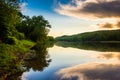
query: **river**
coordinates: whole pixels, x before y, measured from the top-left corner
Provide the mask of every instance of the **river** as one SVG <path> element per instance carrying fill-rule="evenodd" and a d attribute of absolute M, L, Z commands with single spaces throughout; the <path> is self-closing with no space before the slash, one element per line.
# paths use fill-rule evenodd
<path fill-rule="evenodd" d="M 33 59 L 27 60 L 25 62 L 25 68 L 27 68 L 27 70 L 26 71 L 22 73 L 21 78 L 23 80 L 120 80 L 120 49 L 119 44 L 111 44 L 113 43 L 107 44 L 98 44 L 94 43 L 93 45 L 91 44 L 85 44 L 73 43 L 65 42 L 67 43 L 61 42 L 59 43 L 58 43 L 52 47 L 45 49 L 47 50 L 38 51 L 39 53 L 43 53 L 42 52 L 46 54 L 45 56 L 41 55 L 36 55 L 38 56 Z"/>

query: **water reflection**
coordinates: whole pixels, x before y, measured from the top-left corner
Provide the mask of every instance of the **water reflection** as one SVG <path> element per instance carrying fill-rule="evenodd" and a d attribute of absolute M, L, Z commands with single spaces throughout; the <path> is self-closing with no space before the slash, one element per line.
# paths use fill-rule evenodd
<path fill-rule="evenodd" d="M 119 80 L 120 78 L 120 64 L 118 63 L 85 63 L 87 64 L 83 64 L 67 68 L 62 69 L 57 72 L 54 77 L 54 80 Z"/>
<path fill-rule="evenodd" d="M 55 44 L 59 46 L 53 46 L 53 43 L 47 44 L 41 44 L 39 43 L 35 45 L 32 49 L 32 53 L 25 54 L 15 53 L 17 54 L 9 53 L 0 54 L 0 80 L 20 80 L 20 76 L 22 76 L 22 80 L 26 79 L 24 80 L 119 80 L 120 78 L 120 45 L 111 43 L 110 44 L 104 43 L 106 44 L 92 43 L 78 43 L 62 42 L 58 42 Z M 49 47 L 54 47 L 49 49 L 49 54 L 47 49 Z M 64 48 L 66 47 L 72 47 L 70 48 Z M 52 58 L 52 60 L 51 61 L 50 57 Z M 48 55 L 50 54 L 52 56 L 50 56 Z M 47 68 L 47 69 L 44 68 L 48 67 Z M 57 47 L 60 46 L 62 47 Z M 73 49 L 76 48 L 78 49 Z M 72 65 L 73 67 L 70 66 Z M 50 64 L 51 62 L 51 66 Z"/>
<path fill-rule="evenodd" d="M 35 71 L 43 71 L 45 67 L 48 67 L 50 62 L 51 62 L 51 59 L 49 59 L 48 51 L 47 50 L 47 46 L 48 48 L 47 44 L 42 45 L 38 43 L 39 44 L 36 44 L 32 49 L 30 54 L 30 52 L 28 53 L 18 53 L 20 52 L 15 53 L 7 52 L 10 50 L 7 50 L 12 48 L 8 48 L 10 47 L 6 45 L 1 47 L 3 48 L 1 49 L 0 50 L 0 80 L 21 80 L 21 77 L 20 76 L 24 73 L 22 72 L 28 71 L 32 68 Z M 50 43 L 49 46 L 50 47 L 52 47 Z"/>
<path fill-rule="evenodd" d="M 88 60 L 88 63 L 81 64 L 71 67 L 61 69 L 55 73 L 53 80 L 119 80 L 120 78 L 120 44 L 118 43 L 96 43 L 98 44 L 94 43 L 84 43 L 68 42 L 57 42 L 56 45 L 59 46 L 63 47 L 67 49 L 66 47 L 70 47 L 79 49 L 90 50 L 99 51 L 101 52 L 96 52 L 96 54 L 94 54 L 95 57 L 101 60 L 103 60 L 104 61 L 96 61 L 95 63 L 93 62 L 89 62 Z M 105 60 L 102 59 L 107 59 Z M 89 51 L 88 52 L 89 54 Z"/>
<path fill-rule="evenodd" d="M 116 59 L 120 60 L 120 52 L 105 52 L 107 53 L 102 53 L 97 57 L 99 58 L 111 60 L 109 59 Z"/>
<path fill-rule="evenodd" d="M 34 71 L 43 71 L 45 67 L 48 67 L 50 62 L 51 62 L 51 59 L 49 59 L 49 55 L 47 49 L 47 45 L 42 45 L 41 47 L 41 43 L 40 45 L 39 43 L 35 45 L 32 49 L 33 51 L 34 49 L 34 51 L 31 56 L 25 59 L 24 61 L 24 65 L 27 69 L 28 70 L 32 68 Z"/>
<path fill-rule="evenodd" d="M 55 44 L 58 46 L 60 46 L 65 48 L 68 47 L 76 48 L 81 49 L 88 50 L 92 50 L 106 52 L 106 51 L 109 52 L 120 52 L 120 43 L 89 43 L 91 42 L 86 43 L 82 43 L 78 42 L 80 43 L 76 42 L 67 42 L 61 41 L 60 43 L 60 41 Z"/>

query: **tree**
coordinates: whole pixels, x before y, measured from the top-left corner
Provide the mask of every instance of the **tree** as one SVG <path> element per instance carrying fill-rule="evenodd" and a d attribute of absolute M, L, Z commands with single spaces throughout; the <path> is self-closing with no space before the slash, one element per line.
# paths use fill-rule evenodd
<path fill-rule="evenodd" d="M 34 41 L 41 41 L 41 42 L 46 40 L 47 39 L 47 35 L 49 31 L 49 28 L 51 28 L 51 26 L 47 20 L 46 20 L 41 16 L 34 16 L 31 18 L 27 16 L 24 16 L 24 18 L 21 24 L 17 26 L 18 31 L 19 31 L 25 34 L 26 38 L 30 39 Z"/>
<path fill-rule="evenodd" d="M 17 28 L 15 28 L 18 23 L 20 22 L 21 18 L 19 14 L 20 13 L 16 6 L 13 4 L 15 4 L 17 0 L 1 0 L 0 3 L 1 7 L 0 5 L 0 32 L 1 32 L 0 36 L 0 40 L 3 42 L 7 42 L 7 39 L 10 37 L 16 37 L 20 34 L 19 33 L 16 29 Z"/>

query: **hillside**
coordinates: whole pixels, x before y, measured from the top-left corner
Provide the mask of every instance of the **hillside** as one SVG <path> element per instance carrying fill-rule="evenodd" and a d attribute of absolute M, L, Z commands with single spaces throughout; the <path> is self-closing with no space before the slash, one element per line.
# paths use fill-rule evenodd
<path fill-rule="evenodd" d="M 119 42 L 120 40 L 120 29 L 118 30 L 104 30 L 91 32 L 87 32 L 73 35 L 67 36 L 68 35 L 61 36 L 56 38 L 57 41 L 63 41 L 76 42 L 80 42 L 78 41 L 83 42 L 90 42 L 88 41 L 93 42 L 91 41 L 96 42 L 106 42 L 107 41 L 112 42 L 116 41 Z"/>

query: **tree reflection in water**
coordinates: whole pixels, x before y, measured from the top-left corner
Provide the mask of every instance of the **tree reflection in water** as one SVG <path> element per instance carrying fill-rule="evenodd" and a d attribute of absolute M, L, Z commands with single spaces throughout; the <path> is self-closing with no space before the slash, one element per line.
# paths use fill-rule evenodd
<path fill-rule="evenodd" d="M 25 54 L 18 53 L 14 53 L 8 52 L 10 48 L 8 47 L 10 46 L 2 46 L 2 49 L 0 51 L 0 80 L 21 80 L 20 77 L 22 74 L 24 72 L 30 69 L 31 68 L 36 71 L 38 70 L 39 71 L 43 71 L 45 67 L 48 67 L 50 62 L 51 62 L 51 58 L 50 60 L 49 57 L 47 49 L 47 44 L 42 45 L 38 43 L 38 44 L 35 45 L 32 49 L 32 53 L 23 53 Z"/>
<path fill-rule="evenodd" d="M 5 51 L 9 51 L 11 48 L 10 49 L 8 48 L 9 46 L 0 47 L 0 80 L 20 80 L 20 76 L 21 76 L 23 72 L 28 71 L 32 68 L 35 71 L 42 71 L 47 67 L 48 67 L 51 61 L 51 58 L 50 60 L 49 55 L 47 49 L 48 47 L 51 47 L 55 44 L 49 44 L 44 44 L 38 43 L 32 49 L 32 53 L 24 54 L 17 53 L 13 54 L 14 53 L 7 52 Z M 103 80 L 101 79 L 108 80 L 118 80 L 120 77 L 118 76 L 112 76 L 114 74 L 116 73 L 116 75 L 120 72 L 120 64 L 103 64 L 99 63 L 95 64 L 91 63 L 89 64 L 81 65 L 69 68 L 66 68 L 58 71 L 57 74 L 57 79 L 54 80 L 58 80 L 58 78 L 61 78 L 61 80 L 66 80 L 66 78 L 72 78 L 72 80 L 76 80 L 81 77 L 80 74 L 79 76 L 80 72 L 83 77 L 81 78 L 88 78 L 85 80 L 92 80 L 96 79 Z M 119 58 L 120 47 L 119 43 L 115 44 L 109 43 L 111 44 L 104 43 L 106 44 L 92 43 L 81 43 L 71 42 L 73 43 L 67 42 L 57 42 L 56 45 L 59 46 L 66 47 L 79 48 L 77 49 L 93 50 L 103 52 L 111 52 L 107 54 L 103 54 L 102 57 L 104 57 L 108 59 L 115 58 L 119 59 L 120 57 Z M 110 54 L 113 52 L 119 52 L 115 54 Z M 105 69 L 105 72 L 100 72 L 103 71 L 104 71 Z M 112 75 L 110 75 L 108 74 L 111 73 Z M 102 67 L 97 67 L 100 66 Z M 111 66 L 110 68 L 108 67 Z M 106 74 L 105 76 L 103 75 Z M 93 68 L 90 68 L 91 67 Z M 75 70 L 77 71 L 74 71 Z M 97 74 L 98 73 L 100 74 Z M 87 75 L 89 76 L 86 76 Z M 97 76 L 94 76 L 95 75 Z"/>
<path fill-rule="evenodd" d="M 120 52 L 120 43 L 107 43 L 93 42 L 68 42 L 62 41 L 58 41 L 55 45 L 67 48 L 67 47 L 78 48 L 76 49 L 90 50 L 104 52 Z"/>
<path fill-rule="evenodd" d="M 47 49 L 47 45 L 42 45 L 39 43 L 37 44 L 31 49 L 34 50 L 33 55 L 32 55 L 24 60 L 24 65 L 27 69 L 28 71 L 31 67 L 34 71 L 43 71 L 45 67 L 48 67 L 50 62 L 51 62 L 51 58 L 50 60 L 49 57 Z"/>

